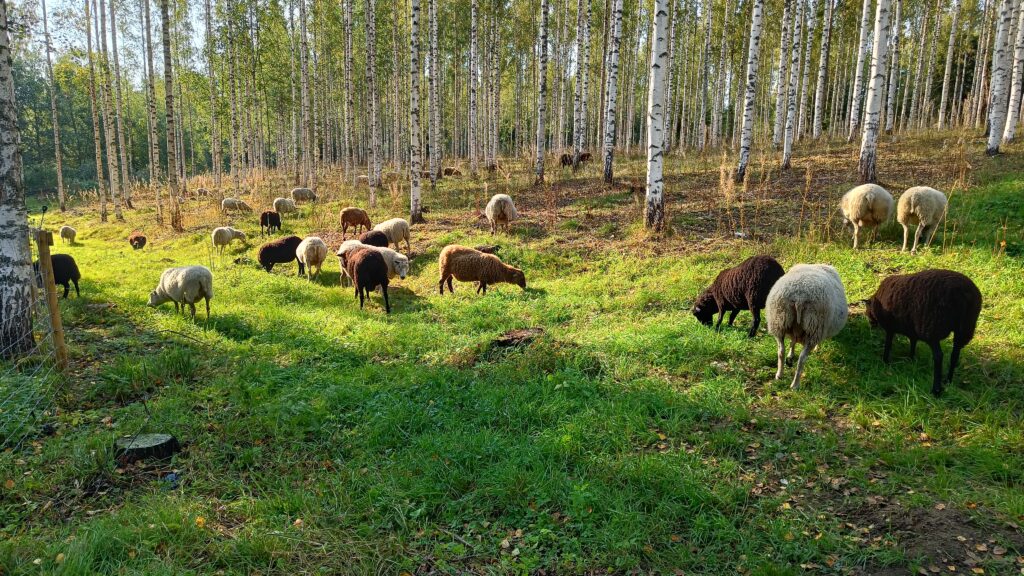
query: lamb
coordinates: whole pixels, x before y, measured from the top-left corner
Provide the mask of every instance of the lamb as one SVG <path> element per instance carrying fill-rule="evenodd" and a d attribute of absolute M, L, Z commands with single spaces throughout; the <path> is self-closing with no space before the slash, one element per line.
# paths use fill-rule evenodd
<path fill-rule="evenodd" d="M 349 226 L 354 227 L 356 234 L 365 227 L 366 231 L 372 229 L 372 224 L 368 215 L 364 210 L 354 207 L 345 207 L 340 214 L 340 218 L 343 231 L 343 240 L 345 237 Z"/>
<path fill-rule="evenodd" d="M 277 197 L 272 203 L 274 211 L 281 215 L 288 213 L 297 213 L 298 209 L 295 200 L 281 197 Z"/>
<path fill-rule="evenodd" d="M 224 198 L 221 203 L 222 214 L 231 211 L 239 211 L 252 212 L 253 210 L 248 204 L 241 200 L 233 198 Z"/>
<path fill-rule="evenodd" d="M 314 236 L 310 236 L 301 241 L 296 250 L 296 257 L 301 267 L 305 264 L 307 279 L 311 280 L 314 275 L 319 276 L 320 271 L 327 254 L 328 248 L 326 244 L 321 238 Z M 312 270 L 316 268 L 315 274 Z"/>
<path fill-rule="evenodd" d="M 75 240 L 77 233 L 76 229 L 70 226 L 64 225 L 59 230 L 59 235 L 62 240 L 62 244 L 64 241 L 73 245 L 75 244 Z"/>
<path fill-rule="evenodd" d="M 80 297 L 79 285 L 78 283 L 81 278 L 81 274 L 73 257 L 65 254 L 51 254 L 51 261 L 55 285 L 60 285 L 64 287 L 63 299 L 67 299 L 70 291 L 70 284 L 73 283 L 75 288 L 76 296 Z M 33 262 L 33 267 L 37 282 L 37 286 L 42 287 L 42 277 L 39 267 L 39 261 Z"/>
<path fill-rule="evenodd" d="M 493 235 L 499 226 L 503 226 L 507 234 L 509 222 L 518 219 L 518 214 L 511 197 L 505 194 L 496 194 L 490 200 L 485 208 L 485 214 L 490 225 L 491 233 Z"/>
<path fill-rule="evenodd" d="M 297 203 L 307 201 L 317 201 L 317 195 L 313 191 L 308 188 L 298 187 L 291 190 L 291 198 Z"/>
<path fill-rule="evenodd" d="M 260 216 L 261 235 L 264 235 L 264 228 L 266 231 L 266 235 L 270 235 L 274 231 L 281 231 L 281 217 L 279 213 L 275 211 L 263 211 Z"/>
<path fill-rule="evenodd" d="M 136 250 L 142 249 L 147 243 L 147 238 L 141 232 L 137 231 L 133 231 L 129 237 L 128 241 L 132 248 Z"/>
<path fill-rule="evenodd" d="M 515 284 L 526 290 L 526 284 L 525 273 L 521 270 L 503 263 L 500 259 L 492 254 L 487 254 L 462 245 L 449 245 L 442 250 L 439 257 L 440 278 L 438 283 L 441 294 L 444 294 L 444 286 L 446 281 L 450 292 L 454 292 L 452 282 L 453 278 L 463 282 L 478 282 L 477 293 L 482 291 L 486 295 L 487 284 L 494 284 L 503 282 Z"/>
<path fill-rule="evenodd" d="M 386 234 L 379 230 L 371 230 L 361 234 L 358 238 L 358 241 L 363 244 L 370 246 L 384 247 L 388 247 L 390 242 Z"/>
<path fill-rule="evenodd" d="M 401 218 L 394 218 L 380 223 L 373 229 L 383 232 L 387 237 L 390 242 L 394 244 L 396 251 L 399 247 L 399 242 L 404 239 L 407 252 L 411 251 L 410 244 L 410 230 L 409 223 L 405 220 Z"/>
<path fill-rule="evenodd" d="M 768 294 L 766 308 L 768 330 L 777 340 L 778 369 L 775 378 L 781 379 L 783 371 L 783 358 L 786 336 L 791 338 L 790 351 L 787 364 L 792 365 L 796 342 L 803 344 L 791 388 L 798 389 L 805 362 L 810 353 L 823 341 L 836 335 L 845 325 L 848 315 L 848 307 L 844 287 L 837 271 L 833 267 L 822 264 L 798 264 L 792 268 L 777 281 Z"/>
<path fill-rule="evenodd" d="M 191 320 L 195 320 L 195 303 L 201 299 L 205 299 L 207 318 L 208 322 L 210 314 L 210 301 L 213 297 L 213 277 L 211 271 L 203 266 L 186 266 L 182 267 L 169 268 L 162 273 L 157 287 L 150 293 L 148 306 L 155 307 L 168 301 L 174 301 L 176 312 L 180 309 L 183 313 L 186 303 L 189 307 Z"/>
<path fill-rule="evenodd" d="M 382 254 L 388 267 L 388 275 L 389 279 L 393 279 L 397 275 L 401 279 L 405 279 L 409 271 L 409 258 L 387 247 L 378 247 L 364 244 L 356 240 L 348 240 L 343 242 L 337 253 L 337 255 L 342 262 L 341 269 L 345 271 L 344 259 L 346 255 L 360 249 L 371 249 Z"/>
<path fill-rule="evenodd" d="M 364 298 L 369 297 L 370 293 L 380 285 L 385 305 L 386 313 L 390 314 L 390 306 L 387 289 L 389 284 L 387 266 L 384 256 L 380 252 L 367 248 L 353 250 L 346 254 L 342 259 L 347 275 L 352 278 L 355 289 L 355 295 L 359 298 L 361 310 L 364 304 Z"/>
<path fill-rule="evenodd" d="M 911 253 L 916 255 L 919 242 L 924 236 L 926 247 L 930 245 L 937 231 L 938 225 L 945 215 L 947 207 L 947 197 L 941 192 L 930 187 L 918 186 L 908 189 L 899 199 L 897 207 L 897 220 L 902 226 L 904 231 L 902 251 L 906 251 L 908 242 L 909 226 L 916 224 L 917 226 Z"/>
<path fill-rule="evenodd" d="M 247 239 L 245 233 L 230 227 L 218 227 L 213 230 L 211 234 L 212 242 L 215 248 L 219 249 L 219 253 L 223 254 L 225 248 L 234 240 L 238 239 L 244 243 Z"/>
<path fill-rule="evenodd" d="M 296 260 L 296 251 L 302 239 L 294 235 L 271 241 L 260 247 L 258 254 L 258 260 L 268 273 L 271 272 L 275 264 L 284 264 Z M 298 264 L 298 272 L 300 276 L 304 273 L 304 264 L 300 261 Z"/>
<path fill-rule="evenodd" d="M 861 228 L 873 228 L 877 233 L 877 227 L 887 221 L 891 217 L 894 204 L 891 194 L 883 188 L 875 184 L 863 184 L 852 189 L 842 196 L 840 205 L 844 224 L 844 228 L 853 228 L 853 245 L 854 249 L 858 248 Z"/>
<path fill-rule="evenodd" d="M 886 335 L 882 360 L 889 363 L 894 334 L 906 335 L 910 340 L 910 356 L 915 357 L 917 340 L 922 340 L 930 346 L 933 359 L 933 395 L 940 396 L 943 391 L 942 365 L 943 357 L 941 342 L 953 333 L 953 342 L 947 380 L 951 384 L 961 351 L 973 338 L 982 305 L 982 296 L 978 288 L 967 276 L 954 271 L 939 269 L 929 269 L 914 274 L 889 276 L 882 281 L 877 291 L 866 303 L 867 316 L 871 327 L 881 326 Z"/>
<path fill-rule="evenodd" d="M 462 172 L 458 169 L 453 167 L 447 167 L 443 169 L 443 176 L 462 176 Z"/>
<path fill-rule="evenodd" d="M 732 326 L 737 315 L 742 310 L 751 310 L 753 317 L 753 323 L 748 333 L 748 337 L 755 337 L 761 321 L 760 311 L 765 307 L 769 292 L 776 282 L 785 272 L 781 265 L 771 256 L 754 256 L 747 259 L 738 266 L 724 270 L 718 274 L 711 286 L 705 290 L 697 300 L 692 311 L 697 320 L 710 327 L 717 311 L 719 317 L 714 330 L 719 331 L 726 312 L 731 312 L 728 325 Z"/>

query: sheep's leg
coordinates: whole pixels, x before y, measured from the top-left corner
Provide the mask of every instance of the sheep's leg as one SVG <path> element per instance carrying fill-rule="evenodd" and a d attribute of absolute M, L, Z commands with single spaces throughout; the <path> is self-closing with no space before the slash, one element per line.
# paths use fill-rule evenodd
<path fill-rule="evenodd" d="M 891 331 L 887 331 L 886 333 L 883 354 L 883 360 L 887 365 L 890 361 L 891 351 L 895 334 Z"/>
<path fill-rule="evenodd" d="M 65 282 L 64 287 L 63 299 L 67 299 L 70 291 L 70 283 L 66 283 Z"/>
<path fill-rule="evenodd" d="M 407 235 L 405 239 L 407 248 L 407 253 L 411 252 L 411 250 L 410 241 L 408 236 Z"/>
<path fill-rule="evenodd" d="M 915 338 L 910 338 L 910 358 L 912 359 L 916 358 L 916 353 L 917 339 Z"/>
<path fill-rule="evenodd" d="M 452 293 L 454 292 L 453 287 L 453 276 L 449 276 L 447 280 L 448 288 L 449 288 L 449 292 Z"/>
<path fill-rule="evenodd" d="M 794 379 L 791 385 L 791 389 L 795 390 L 799 388 L 800 381 L 805 362 L 812 348 L 812 347 L 805 343 L 803 347 L 797 363 Z"/>
<path fill-rule="evenodd" d="M 751 311 L 753 316 L 753 323 L 751 328 L 748 333 L 748 337 L 754 338 L 758 331 L 760 325 L 761 319 L 760 309 L 756 307 L 751 307 Z"/>
<path fill-rule="evenodd" d="M 439 288 L 439 292 L 442 296 L 444 293 L 444 288 L 445 278 L 442 276 L 439 280 L 438 284 Z"/>
<path fill-rule="evenodd" d="M 205 297 L 206 313 L 206 319 L 208 323 L 210 316 L 210 301 L 209 297 Z"/>
<path fill-rule="evenodd" d="M 734 322 L 740 310 L 736 309 L 731 312 L 728 323 L 729 326 L 734 326 Z"/>
<path fill-rule="evenodd" d="M 194 322 L 195 318 L 196 310 L 194 302 L 190 302 L 188 303 L 190 310 L 190 319 Z"/>
<path fill-rule="evenodd" d="M 929 228 L 929 234 L 926 243 L 926 247 L 930 247 L 931 244 L 934 238 L 937 233 L 938 227 L 938 222 L 930 225 Z"/>
<path fill-rule="evenodd" d="M 383 297 L 385 305 L 386 313 L 390 315 L 390 308 L 387 284 L 383 284 L 382 289 Z"/>
<path fill-rule="evenodd" d="M 791 338 L 790 345 L 790 350 L 788 355 L 786 361 L 787 366 L 792 367 L 793 365 L 795 354 L 795 350 L 796 340 Z M 805 348 L 806 350 L 806 343 Z"/>
<path fill-rule="evenodd" d="M 909 228 L 906 224 L 902 224 L 903 230 L 903 242 L 901 252 L 906 252 L 907 248 L 909 233 Z"/>
<path fill-rule="evenodd" d="M 720 332 L 721 324 L 723 320 L 725 313 L 724 308 L 723 310 L 720 306 L 719 311 L 719 313 L 717 322 L 715 328 L 715 332 Z"/>
<path fill-rule="evenodd" d="M 785 345 L 784 335 L 783 337 L 776 336 L 777 344 L 777 371 L 775 377 L 776 380 L 781 379 L 783 372 L 784 361 Z"/>
<path fill-rule="evenodd" d="M 857 223 L 853 223 L 854 232 L 853 243 L 853 248 L 858 250 L 859 243 L 859 239 L 860 227 Z"/>
<path fill-rule="evenodd" d="M 920 222 L 915 232 L 915 236 L 912 250 L 911 251 L 912 254 L 916 254 L 919 242 L 922 235 L 927 226 Z"/>
<path fill-rule="evenodd" d="M 80 298 L 80 293 L 78 281 L 73 279 L 72 282 L 73 282 L 75 287 L 76 297 Z"/>
<path fill-rule="evenodd" d="M 954 344 L 951 353 L 949 368 L 947 376 L 947 382 L 952 385 L 954 371 L 958 364 L 960 355 L 961 347 L 956 341 L 955 336 L 954 337 Z"/>
<path fill-rule="evenodd" d="M 942 380 L 942 365 L 943 355 L 940 342 L 936 341 L 929 343 L 932 351 L 933 359 L 933 383 L 932 392 L 936 397 L 941 396 L 943 391 Z"/>
<path fill-rule="evenodd" d="M 360 305 L 360 309 L 362 309 L 364 304 L 364 293 L 362 288 L 358 288 L 357 291 L 359 297 Z"/>

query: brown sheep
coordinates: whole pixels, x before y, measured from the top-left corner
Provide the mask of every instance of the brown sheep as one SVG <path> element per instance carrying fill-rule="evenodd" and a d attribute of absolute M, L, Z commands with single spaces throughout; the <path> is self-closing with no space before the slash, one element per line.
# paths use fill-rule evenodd
<path fill-rule="evenodd" d="M 439 257 L 440 276 L 439 283 L 440 294 L 444 294 L 444 286 L 447 281 L 449 292 L 453 292 L 452 278 L 456 279 L 462 282 L 478 282 L 477 293 L 482 291 L 486 295 L 487 284 L 506 283 L 513 283 L 526 290 L 526 281 L 524 271 L 505 264 L 496 256 L 484 253 L 469 247 L 458 245 L 449 245 L 442 250 Z"/>
<path fill-rule="evenodd" d="M 136 250 L 143 248 L 147 242 L 147 238 L 141 232 L 137 231 L 133 231 L 128 239 L 129 244 Z"/>
<path fill-rule="evenodd" d="M 363 233 L 358 237 L 358 241 L 365 245 L 379 247 L 389 247 L 390 242 L 387 235 L 383 232 L 379 230 L 373 230 Z"/>
<path fill-rule="evenodd" d="M 343 239 L 346 239 L 347 230 L 350 225 L 354 228 L 354 233 L 360 233 L 364 227 L 367 230 L 372 229 L 372 223 L 366 211 L 355 207 L 345 207 L 340 214 L 340 218 L 343 231 Z"/>
<path fill-rule="evenodd" d="M 760 255 L 751 257 L 735 267 L 724 270 L 718 274 L 711 286 L 704 291 L 695 303 L 692 312 L 699 322 L 710 327 L 717 312 L 718 318 L 715 330 L 719 332 L 725 312 L 731 312 L 728 325 L 732 326 L 739 310 L 750 310 L 753 315 L 753 324 L 748 333 L 748 337 L 755 337 L 761 321 L 760 311 L 765 308 L 768 295 L 775 282 L 784 275 L 784 268 L 771 256 Z"/>

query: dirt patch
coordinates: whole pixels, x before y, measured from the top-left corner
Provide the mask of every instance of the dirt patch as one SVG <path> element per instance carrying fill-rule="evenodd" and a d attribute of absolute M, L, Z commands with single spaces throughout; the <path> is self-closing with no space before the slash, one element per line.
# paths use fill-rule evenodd
<path fill-rule="evenodd" d="M 519 329 L 506 332 L 494 339 L 491 343 L 491 348 L 505 348 L 525 345 L 529 344 L 544 333 L 544 329 L 539 327 Z"/>

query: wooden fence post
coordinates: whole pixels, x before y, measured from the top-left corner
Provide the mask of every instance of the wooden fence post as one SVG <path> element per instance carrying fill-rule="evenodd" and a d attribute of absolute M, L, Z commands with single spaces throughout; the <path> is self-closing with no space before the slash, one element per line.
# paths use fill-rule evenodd
<path fill-rule="evenodd" d="M 52 232 L 36 229 L 35 233 L 39 256 L 39 272 L 42 277 L 51 327 L 57 367 L 63 373 L 67 367 L 67 352 L 57 295 L 50 251 L 50 247 L 53 243 L 53 237 Z"/>

